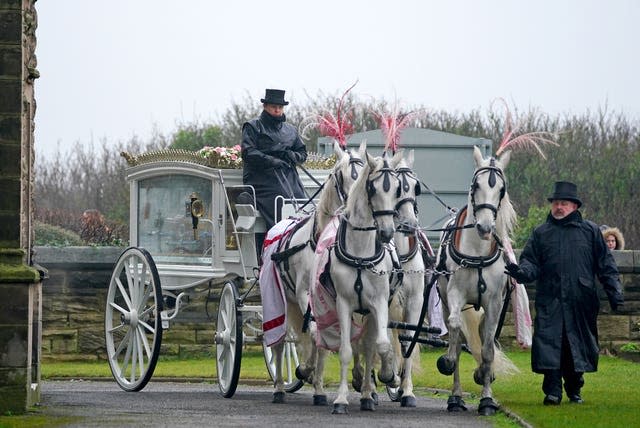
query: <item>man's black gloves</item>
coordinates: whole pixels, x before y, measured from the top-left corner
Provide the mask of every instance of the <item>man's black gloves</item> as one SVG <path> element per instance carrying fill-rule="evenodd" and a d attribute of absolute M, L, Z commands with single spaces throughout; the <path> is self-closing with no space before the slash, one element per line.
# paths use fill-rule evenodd
<path fill-rule="evenodd" d="M 292 164 L 294 164 L 298 163 L 300 158 L 302 158 L 296 152 L 292 151 L 289 151 L 285 152 L 287 160 Z"/>
<path fill-rule="evenodd" d="M 505 273 L 513 278 L 519 283 L 521 283 L 526 282 L 526 278 L 524 273 L 520 267 L 517 264 L 513 263 L 507 263 Z"/>
<path fill-rule="evenodd" d="M 272 167 L 275 169 L 288 168 L 290 167 L 288 163 L 283 160 L 277 158 L 273 158 L 271 162 L 272 162 Z"/>

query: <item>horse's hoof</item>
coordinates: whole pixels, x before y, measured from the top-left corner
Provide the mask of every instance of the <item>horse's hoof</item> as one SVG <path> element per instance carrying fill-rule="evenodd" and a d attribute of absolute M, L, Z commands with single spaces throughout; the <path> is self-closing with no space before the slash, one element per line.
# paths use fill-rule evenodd
<path fill-rule="evenodd" d="M 438 358 L 437 363 L 437 367 L 440 373 L 444 375 L 451 375 L 454 373 L 455 369 L 455 362 L 452 361 L 447 358 L 446 355 L 443 355 Z"/>
<path fill-rule="evenodd" d="M 467 408 L 463 399 L 459 396 L 450 396 L 447 402 L 447 410 L 450 412 L 456 412 L 465 411 L 468 409 Z"/>
<path fill-rule="evenodd" d="M 313 395 L 313 405 L 316 406 L 325 406 L 328 404 L 326 395 Z"/>
<path fill-rule="evenodd" d="M 375 391 L 371 393 L 371 398 L 376 406 L 379 405 L 379 398 L 377 392 L 376 393 Z"/>
<path fill-rule="evenodd" d="M 479 385 L 482 386 L 484 385 L 484 380 L 482 375 L 481 374 L 481 370 L 478 368 L 474 370 L 474 382 Z M 494 383 L 495 377 L 491 372 L 490 379 L 490 383 Z"/>
<path fill-rule="evenodd" d="M 479 369 L 475 369 L 473 374 L 474 382 L 478 385 L 482 386 L 484 383 L 483 377 L 481 374 Z"/>
<path fill-rule="evenodd" d="M 495 415 L 499 407 L 497 403 L 490 397 L 486 397 L 481 399 L 478 407 L 478 411 L 480 415 L 485 416 L 491 416 Z"/>
<path fill-rule="evenodd" d="M 403 396 L 400 401 L 401 405 L 401 407 L 408 407 L 412 408 L 416 407 L 416 400 L 414 396 Z"/>
<path fill-rule="evenodd" d="M 304 371 L 299 367 L 301 366 L 297 366 L 295 371 L 295 375 L 297 379 L 301 380 L 308 383 L 313 383 L 313 377 L 314 371 L 312 370 L 306 370 L 306 375 Z"/>
<path fill-rule="evenodd" d="M 374 411 L 375 409 L 376 404 L 372 398 L 366 399 L 368 398 L 362 398 L 360 401 L 360 410 L 363 411 Z"/>
<path fill-rule="evenodd" d="M 390 378 L 384 378 L 381 376 L 381 372 L 378 373 L 378 378 L 380 382 L 392 388 L 396 388 L 400 386 L 401 378 L 394 373 L 392 373 Z"/>
<path fill-rule="evenodd" d="M 339 403 L 335 403 L 332 412 L 332 414 L 348 414 L 348 406 L 347 404 Z"/>
<path fill-rule="evenodd" d="M 279 404 L 281 404 L 285 402 L 285 392 L 281 391 L 276 391 L 278 392 L 274 392 L 273 395 L 272 403 Z"/>

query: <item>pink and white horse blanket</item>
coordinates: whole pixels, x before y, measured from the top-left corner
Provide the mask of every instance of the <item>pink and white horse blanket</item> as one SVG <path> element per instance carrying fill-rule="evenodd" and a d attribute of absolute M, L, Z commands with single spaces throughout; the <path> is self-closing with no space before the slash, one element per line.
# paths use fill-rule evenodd
<path fill-rule="evenodd" d="M 316 250 L 316 262 L 311 276 L 314 280 L 310 288 L 310 305 L 317 329 L 316 340 L 316 346 L 333 351 L 339 350 L 340 344 L 340 327 L 336 309 L 336 292 L 331 281 L 321 281 L 321 276 L 329 262 L 330 250 L 334 245 L 340 218 L 334 216 L 324 229 L 317 243 Z M 358 323 L 352 316 L 351 341 L 358 340 L 363 333 L 363 325 Z"/>
<path fill-rule="evenodd" d="M 271 346 L 283 340 L 286 334 L 287 322 L 285 290 L 277 268 L 276 263 L 271 260 L 271 255 L 278 250 L 280 241 L 293 230 L 293 226 L 297 223 L 298 219 L 283 219 L 271 228 L 266 235 L 263 245 L 262 256 L 263 264 L 259 276 L 260 289 L 262 304 L 264 341 L 267 346 Z"/>

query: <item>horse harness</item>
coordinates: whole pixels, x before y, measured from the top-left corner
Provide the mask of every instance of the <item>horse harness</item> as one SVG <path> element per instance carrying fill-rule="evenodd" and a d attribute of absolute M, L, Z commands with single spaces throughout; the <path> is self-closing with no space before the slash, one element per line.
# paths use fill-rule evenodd
<path fill-rule="evenodd" d="M 303 250 L 308 244 L 315 253 L 318 234 L 316 216 L 312 216 L 307 216 L 300 221 L 296 223 L 290 233 L 281 240 L 278 246 L 278 250 L 272 254 L 271 259 L 275 262 L 279 269 L 282 278 L 285 285 L 291 292 L 295 293 L 295 284 L 289 272 L 290 269 L 289 258 L 295 254 Z M 291 241 L 296 232 L 304 226 L 309 221 L 310 217 L 314 218 L 311 235 L 307 241 L 291 247 Z M 335 189 L 343 205 L 346 201 L 347 195 L 343 187 L 344 181 L 341 170 L 334 174 L 333 173 Z M 356 165 L 363 166 L 363 160 L 354 157 L 351 151 L 347 150 L 349 157 L 350 176 L 355 181 L 358 177 L 358 172 Z"/>
<path fill-rule="evenodd" d="M 328 248 L 329 252 L 334 248 L 337 259 L 348 266 L 355 268 L 357 272 L 354 289 L 358 297 L 359 308 L 355 311 L 365 316 L 369 311 L 362 305 L 362 293 L 363 285 L 361 275 L 365 269 L 375 272 L 375 266 L 383 260 L 387 251 L 391 256 L 393 267 L 389 279 L 390 288 L 389 303 L 397 289 L 401 286 L 403 278 L 400 261 L 395 250 L 383 245 L 376 239 L 374 255 L 366 258 L 353 257 L 346 250 L 346 231 L 349 220 L 343 216 L 338 227 L 337 239 L 333 246 Z M 392 210 L 375 210 L 371 204 L 371 198 L 376 192 L 374 184 L 377 180 L 382 180 L 382 190 L 388 193 L 391 189 L 391 177 L 397 177 L 396 171 L 389 166 L 388 162 L 385 158 L 383 165 L 378 176 L 372 179 L 367 179 L 366 187 L 370 207 L 374 218 L 385 215 L 395 215 L 398 205 Z M 333 282 L 329 275 L 331 257 L 320 277 L 333 287 Z M 364 227 L 350 226 L 354 231 L 375 231 L 378 227 L 374 226 Z M 398 186 L 395 197 L 400 197 L 402 187 Z"/>
<path fill-rule="evenodd" d="M 476 170 L 472 179 L 470 190 L 471 202 L 474 218 L 478 210 L 483 209 L 488 209 L 492 211 L 495 219 L 500 208 L 500 205 L 507 191 L 507 183 L 503 172 L 495 163 L 495 158 L 491 157 L 489 166 L 481 167 Z M 486 203 L 480 204 L 475 204 L 475 192 L 479 187 L 478 182 L 478 178 L 481 174 L 489 172 L 488 184 L 492 189 L 496 184 L 496 176 L 500 177 L 503 183 L 503 186 L 500 191 L 500 196 L 498 206 Z"/>
<path fill-rule="evenodd" d="M 393 269 L 390 273 L 389 280 L 390 289 L 389 298 L 389 303 L 398 288 L 402 285 L 403 275 L 401 268 L 400 260 L 395 250 L 383 245 L 376 239 L 374 255 L 364 258 L 354 257 L 346 251 L 346 233 L 348 221 L 344 216 L 340 221 L 337 234 L 337 239 L 333 246 L 328 248 L 329 254 L 328 261 L 323 272 L 320 277 L 320 281 L 334 289 L 332 280 L 330 274 L 330 253 L 333 249 L 338 260 L 346 265 L 356 269 L 357 275 L 354 284 L 354 289 L 358 297 L 358 309 L 355 311 L 360 314 L 365 315 L 370 312 L 362 305 L 362 296 L 363 284 L 361 276 L 363 270 L 369 270 L 375 273 L 375 266 L 382 262 L 388 252 L 392 258 Z M 375 227 L 366 229 L 375 230 Z M 357 230 L 364 230 L 364 228 Z"/>
<path fill-rule="evenodd" d="M 492 265 L 501 257 L 503 250 L 499 237 L 493 232 L 494 241 L 489 256 L 473 256 L 462 253 L 459 249 L 459 242 L 464 221 L 468 213 L 468 207 L 465 206 L 456 213 L 454 227 L 447 228 L 442 239 L 441 257 L 437 270 L 445 270 L 447 252 L 453 261 L 462 268 L 476 269 L 478 274 L 477 288 L 478 292 L 478 301 L 472 305 L 476 311 L 480 309 L 482 294 L 486 291 L 487 285 L 483 275 L 483 269 Z M 472 181 L 470 191 L 472 209 L 474 217 L 479 209 L 486 209 L 492 211 L 495 219 L 506 192 L 506 181 L 503 171 L 495 165 L 495 158 L 491 158 L 489 166 L 478 168 L 475 172 Z M 484 173 L 489 173 L 488 185 L 493 188 L 496 184 L 496 176 L 500 177 L 503 182 L 503 186 L 500 191 L 498 206 L 486 203 L 480 204 L 475 204 L 475 192 L 478 188 L 478 176 Z"/>
<path fill-rule="evenodd" d="M 344 189 L 344 178 L 342 174 L 342 171 L 338 171 L 335 175 L 334 185 L 337 194 L 338 194 L 343 205 L 346 203 L 347 198 L 347 194 Z M 364 164 L 364 160 L 354 157 L 351 151 L 347 150 L 349 157 L 349 161 L 350 173 L 351 179 L 355 181 L 358 177 L 358 170 L 356 169 L 356 165 L 362 167 Z"/>
<path fill-rule="evenodd" d="M 316 233 L 316 226 L 315 215 L 309 215 L 294 224 L 290 232 L 280 240 L 277 251 L 271 255 L 271 260 L 275 262 L 280 272 L 282 278 L 285 285 L 291 292 L 295 293 L 295 284 L 289 272 L 290 269 L 289 258 L 295 254 L 303 250 L 309 245 L 314 252 L 317 244 Z M 305 226 L 312 217 L 314 218 L 312 228 L 312 232 L 308 240 L 297 245 L 291 246 L 291 241 L 298 230 Z"/>

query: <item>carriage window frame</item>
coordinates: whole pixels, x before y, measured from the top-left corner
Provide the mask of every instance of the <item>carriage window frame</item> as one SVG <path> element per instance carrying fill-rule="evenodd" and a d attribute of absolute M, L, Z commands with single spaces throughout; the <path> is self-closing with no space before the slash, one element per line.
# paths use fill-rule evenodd
<path fill-rule="evenodd" d="M 169 173 L 150 176 L 137 180 L 137 204 L 136 208 L 137 216 L 136 238 L 137 246 L 146 248 L 152 255 L 156 263 L 175 265 L 202 266 L 211 266 L 215 249 L 215 229 L 212 216 L 218 210 L 213 204 L 212 182 L 210 178 L 182 173 Z M 194 191 L 203 202 L 205 207 L 205 215 L 198 220 L 197 239 L 193 239 L 192 216 L 187 212 L 190 196 Z M 169 251 L 165 250 L 166 246 L 173 248 Z M 154 189 L 154 194 L 148 194 Z"/>

